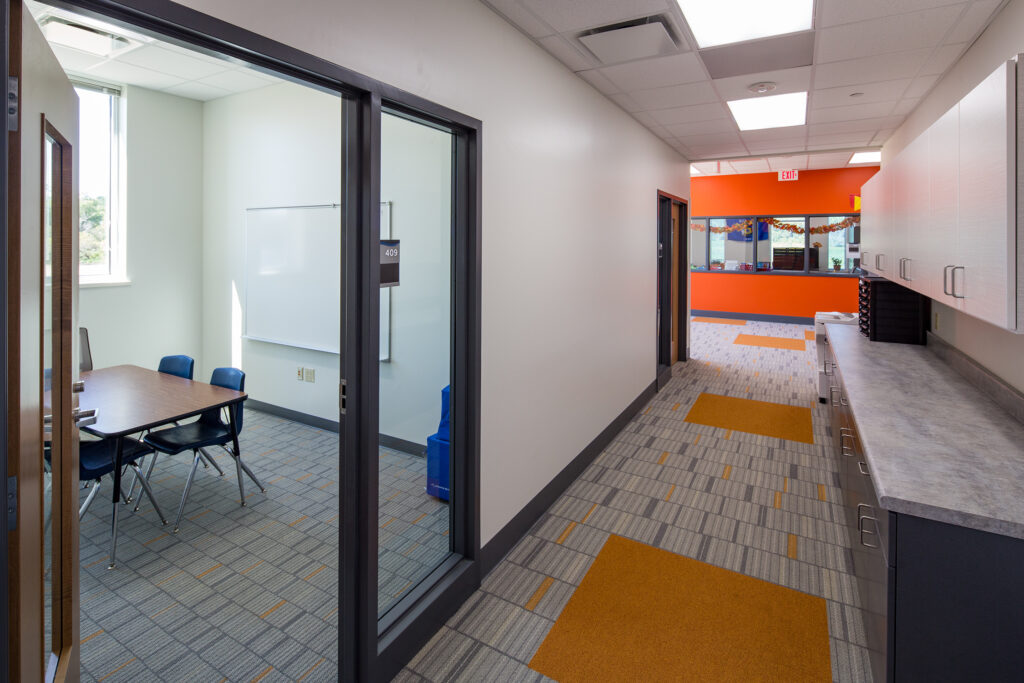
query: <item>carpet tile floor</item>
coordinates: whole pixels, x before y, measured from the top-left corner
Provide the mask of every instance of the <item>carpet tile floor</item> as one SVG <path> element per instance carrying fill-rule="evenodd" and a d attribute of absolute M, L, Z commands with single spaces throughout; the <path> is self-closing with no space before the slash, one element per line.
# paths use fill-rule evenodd
<path fill-rule="evenodd" d="M 827 407 L 817 402 L 814 342 L 806 339 L 807 326 L 752 322 L 742 326 L 709 322 L 692 323 L 691 361 L 674 365 L 672 381 L 657 394 L 485 579 L 482 586 L 409 664 L 394 681 L 547 681 L 527 666 L 611 533 L 826 599 L 829 624 L 829 654 L 833 681 L 871 681 L 871 674 L 838 481 L 837 462 L 830 444 L 830 417 Z M 810 409 L 812 417 L 813 444 L 685 422 L 686 414 L 703 392 Z M 806 341 L 789 349 L 735 344 L 738 333 Z"/>

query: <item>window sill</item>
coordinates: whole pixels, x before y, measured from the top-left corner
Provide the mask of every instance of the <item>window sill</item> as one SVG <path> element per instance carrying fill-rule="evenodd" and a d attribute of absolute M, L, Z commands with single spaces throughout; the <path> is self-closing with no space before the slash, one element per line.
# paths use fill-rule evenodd
<path fill-rule="evenodd" d="M 79 289 L 85 289 L 131 286 L 131 280 L 127 278 L 85 279 L 80 278 L 79 285 Z"/>
<path fill-rule="evenodd" d="M 727 275 L 731 274 L 752 275 L 777 276 L 800 277 L 820 277 L 859 278 L 862 273 L 856 272 L 842 271 L 838 272 L 834 271 L 817 271 L 813 272 L 797 271 L 755 271 L 733 270 L 710 270 L 702 268 L 691 269 L 692 273 L 722 274 Z"/>

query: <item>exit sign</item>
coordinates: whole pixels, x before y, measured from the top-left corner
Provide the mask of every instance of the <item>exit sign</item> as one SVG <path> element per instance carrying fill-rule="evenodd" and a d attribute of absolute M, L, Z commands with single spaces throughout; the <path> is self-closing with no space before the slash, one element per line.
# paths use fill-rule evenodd
<path fill-rule="evenodd" d="M 798 180 L 798 170 L 782 170 L 778 171 L 778 181 L 794 181 Z"/>

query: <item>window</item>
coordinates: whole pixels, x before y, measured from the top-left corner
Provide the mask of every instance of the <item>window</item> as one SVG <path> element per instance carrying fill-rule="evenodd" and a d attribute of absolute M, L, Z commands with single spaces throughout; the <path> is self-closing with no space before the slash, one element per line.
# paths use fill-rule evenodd
<path fill-rule="evenodd" d="M 75 88 L 79 98 L 79 280 L 81 284 L 120 282 L 126 281 L 124 229 L 120 207 L 121 109 L 121 95 L 118 89 L 92 84 L 76 83 Z"/>
<path fill-rule="evenodd" d="M 694 217 L 690 224 L 691 248 L 690 263 L 691 270 L 732 271 L 754 272 L 766 272 L 818 274 L 837 273 L 850 274 L 858 269 L 859 215 L 748 217 Z"/>

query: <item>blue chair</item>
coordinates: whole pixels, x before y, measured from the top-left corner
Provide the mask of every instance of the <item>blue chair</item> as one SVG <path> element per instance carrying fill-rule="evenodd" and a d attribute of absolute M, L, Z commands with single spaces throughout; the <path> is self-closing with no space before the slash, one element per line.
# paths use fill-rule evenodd
<path fill-rule="evenodd" d="M 193 377 L 195 361 L 187 355 L 172 355 L 161 358 L 158 368 L 159 372 L 176 376 L 191 380 Z"/>
<path fill-rule="evenodd" d="M 144 439 L 145 444 L 159 452 L 174 455 L 191 450 L 193 454 L 193 463 L 186 483 L 176 519 L 174 531 L 178 531 L 184 508 L 197 468 L 205 449 L 214 446 L 222 447 L 235 461 L 242 507 L 246 505 L 242 473 L 247 474 L 263 493 L 267 490 L 246 464 L 242 462 L 239 450 L 229 422 L 223 421 L 220 408 L 203 413 L 197 421 L 176 427 L 149 433 Z M 211 376 L 210 384 L 238 391 L 244 391 L 245 373 L 235 368 L 216 368 Z M 227 408 L 234 411 L 236 431 L 240 435 L 243 425 L 243 411 L 241 402 Z"/>
<path fill-rule="evenodd" d="M 102 477 L 115 472 L 116 439 L 104 439 L 93 441 L 81 441 L 79 448 L 79 476 L 81 482 L 93 482 L 90 493 L 80 508 L 79 517 L 81 519 L 98 493 Z M 147 478 L 143 475 L 138 461 L 153 452 L 152 448 L 135 439 L 124 437 L 122 462 L 132 468 L 144 491 L 154 506 L 163 524 L 168 524 L 157 503 Z"/>

